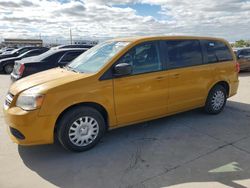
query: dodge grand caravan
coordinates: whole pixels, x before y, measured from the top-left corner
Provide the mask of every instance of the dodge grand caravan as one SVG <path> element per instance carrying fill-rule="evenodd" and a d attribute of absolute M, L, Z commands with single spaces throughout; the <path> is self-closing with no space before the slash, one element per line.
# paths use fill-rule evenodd
<path fill-rule="evenodd" d="M 227 98 L 236 94 L 238 87 L 238 76 L 239 66 L 236 62 L 236 58 L 228 43 L 222 39 L 203 37 L 170 36 L 172 37 L 142 37 L 111 40 L 95 46 L 63 68 L 56 68 L 27 77 L 18 81 L 11 86 L 5 100 L 4 109 L 5 118 L 9 126 L 8 130 L 13 141 L 21 145 L 32 145 L 53 143 L 56 136 L 64 148 L 75 151 L 85 151 L 95 146 L 107 130 L 178 113 L 196 108 L 204 107 L 205 111 L 210 114 L 217 114 L 222 111 L 226 103 Z"/>

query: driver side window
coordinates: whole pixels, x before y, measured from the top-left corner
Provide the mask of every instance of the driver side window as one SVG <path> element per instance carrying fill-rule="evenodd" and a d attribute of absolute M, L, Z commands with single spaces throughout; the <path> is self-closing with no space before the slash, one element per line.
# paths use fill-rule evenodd
<path fill-rule="evenodd" d="M 127 52 L 119 61 L 119 63 L 127 63 L 131 65 L 132 67 L 132 74 L 138 74 L 157 71 L 162 70 L 162 64 L 159 57 L 159 52 L 158 48 L 154 42 L 149 42 L 141 44 L 140 44 L 136 46 Z"/>

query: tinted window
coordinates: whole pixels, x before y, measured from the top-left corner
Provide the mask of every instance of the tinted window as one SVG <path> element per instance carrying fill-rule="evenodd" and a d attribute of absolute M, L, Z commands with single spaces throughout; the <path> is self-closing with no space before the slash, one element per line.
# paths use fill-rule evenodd
<path fill-rule="evenodd" d="M 160 61 L 159 54 L 157 47 L 155 44 L 156 43 L 145 43 L 137 46 L 132 49 L 122 57 L 119 61 L 119 63 L 128 63 L 132 65 L 132 68 L 133 74 L 136 74 L 148 72 L 152 72 L 162 70 L 162 65 Z"/>
<path fill-rule="evenodd" d="M 244 49 L 246 50 L 241 50 L 239 54 L 239 55 L 250 56 L 250 49 Z"/>
<path fill-rule="evenodd" d="M 49 56 L 43 60 L 46 61 L 51 61 L 52 63 L 52 61 L 56 63 L 56 62 L 60 61 L 59 60 L 65 52 L 58 52 L 54 54 Z"/>
<path fill-rule="evenodd" d="M 45 51 L 39 50 L 33 50 L 35 51 L 30 51 L 32 52 L 28 53 L 28 56 L 33 56 L 38 55 L 44 52 Z"/>
<path fill-rule="evenodd" d="M 166 41 L 167 46 L 168 60 L 168 68 L 188 67 L 189 66 L 198 65 L 202 64 L 203 59 L 202 56 L 201 48 L 200 43 L 198 40 L 169 40 L 171 41 Z"/>
<path fill-rule="evenodd" d="M 22 54 L 30 50 L 31 49 L 25 48 L 20 50 L 17 52 L 20 54 Z"/>
<path fill-rule="evenodd" d="M 29 51 L 25 53 L 24 53 L 20 56 L 24 58 L 25 57 L 29 57 L 41 54 L 42 53 L 38 50 L 32 50 L 34 51 Z"/>
<path fill-rule="evenodd" d="M 68 52 L 65 54 L 63 56 L 60 60 L 60 62 L 70 62 L 82 53 L 84 52 L 78 51 L 75 52 Z"/>
<path fill-rule="evenodd" d="M 229 49 L 226 44 L 223 43 L 218 41 L 205 41 L 205 48 L 207 51 L 207 59 L 208 63 L 220 62 L 224 61 L 228 61 L 233 60 L 233 58 Z"/>
<path fill-rule="evenodd" d="M 40 53 L 40 51 L 33 51 L 29 53 L 30 56 L 35 55 L 41 54 Z"/>

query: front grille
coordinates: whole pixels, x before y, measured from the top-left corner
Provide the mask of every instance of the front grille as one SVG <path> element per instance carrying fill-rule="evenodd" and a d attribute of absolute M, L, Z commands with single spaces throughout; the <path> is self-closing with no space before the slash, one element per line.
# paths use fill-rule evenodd
<path fill-rule="evenodd" d="M 13 101 L 14 95 L 10 93 L 8 93 L 5 100 L 4 107 L 7 108 L 10 106 L 12 101 Z"/>

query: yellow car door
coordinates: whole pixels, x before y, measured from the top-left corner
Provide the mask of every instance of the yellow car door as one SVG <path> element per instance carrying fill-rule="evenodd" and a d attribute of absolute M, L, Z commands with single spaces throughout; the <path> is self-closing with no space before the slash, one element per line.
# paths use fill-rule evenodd
<path fill-rule="evenodd" d="M 168 110 L 169 113 L 175 113 L 202 106 L 205 104 L 205 100 L 208 92 L 207 89 L 210 84 L 212 74 L 211 70 L 210 65 L 204 65 L 203 62 L 202 48 L 199 40 L 170 40 L 166 41 L 168 61 L 167 67 L 169 75 L 169 87 Z"/>
<path fill-rule="evenodd" d="M 159 51 L 159 47 L 157 42 L 146 42 L 141 44 L 137 45 L 131 49 L 122 57 L 118 60 L 117 64 L 126 63 L 131 65 L 132 69 L 132 74 L 122 77 L 117 77 L 113 79 L 115 107 L 118 125 L 127 124 L 145 120 L 160 116 L 167 113 L 167 100 L 168 82 L 168 78 L 161 59 Z"/>

